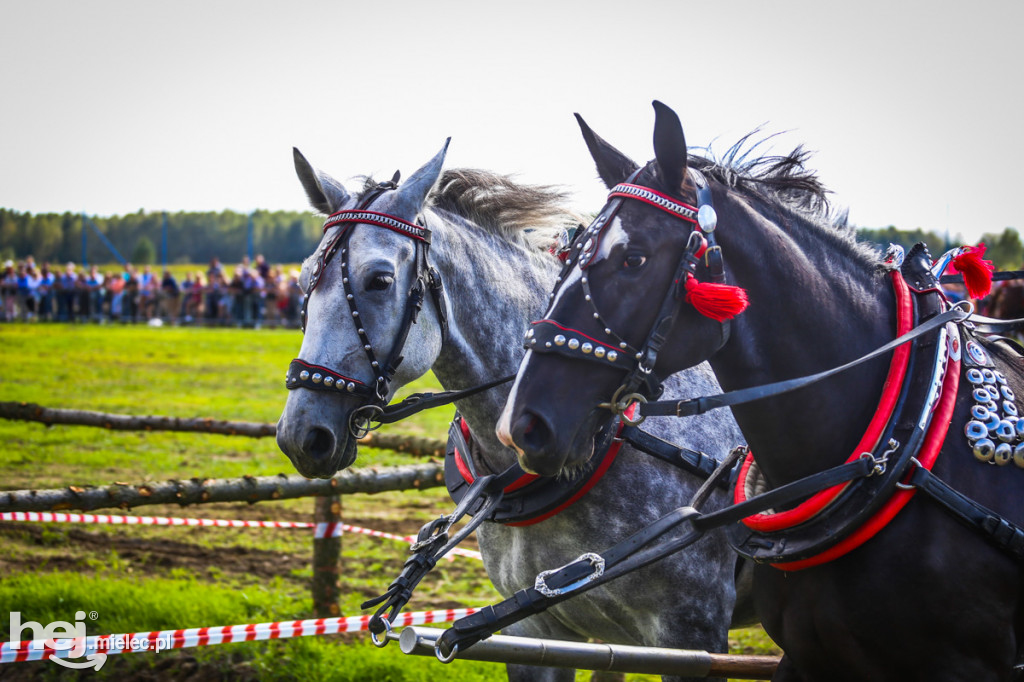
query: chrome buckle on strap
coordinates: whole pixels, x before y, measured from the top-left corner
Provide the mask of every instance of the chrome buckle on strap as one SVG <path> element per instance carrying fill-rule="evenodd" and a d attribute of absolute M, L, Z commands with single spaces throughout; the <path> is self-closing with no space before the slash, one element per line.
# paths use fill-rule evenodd
<path fill-rule="evenodd" d="M 605 568 L 605 559 L 596 553 L 585 553 L 572 562 L 561 567 L 542 572 L 536 576 L 534 588 L 543 595 L 547 597 L 552 597 L 571 592 L 603 575 Z M 549 587 L 546 582 L 547 577 L 583 560 L 587 560 L 593 568 L 592 573 L 567 586 L 556 588 Z"/>

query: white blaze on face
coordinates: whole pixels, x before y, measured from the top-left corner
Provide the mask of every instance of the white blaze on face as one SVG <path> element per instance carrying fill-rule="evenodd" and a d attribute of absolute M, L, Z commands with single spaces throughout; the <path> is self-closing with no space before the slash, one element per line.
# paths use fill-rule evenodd
<path fill-rule="evenodd" d="M 516 400 L 519 385 L 521 378 L 522 371 L 533 352 L 528 350 L 520 366 L 520 375 L 515 380 L 504 408 L 499 418 L 496 429 L 496 434 L 500 442 L 509 447 L 513 447 L 521 454 L 523 453 L 513 442 L 511 434 L 511 412 L 512 406 Z"/>
<path fill-rule="evenodd" d="M 601 237 L 598 251 L 591 262 L 596 263 L 608 257 L 614 247 L 620 244 L 624 246 L 628 246 L 629 236 L 623 228 L 621 222 L 617 216 L 612 221 L 605 229 Z"/>

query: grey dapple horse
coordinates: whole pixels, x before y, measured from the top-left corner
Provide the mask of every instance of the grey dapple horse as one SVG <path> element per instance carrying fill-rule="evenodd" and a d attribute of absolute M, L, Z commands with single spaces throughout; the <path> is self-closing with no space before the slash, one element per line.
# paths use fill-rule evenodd
<path fill-rule="evenodd" d="M 443 334 L 439 305 L 428 296 L 400 351 L 403 357 L 383 397 L 432 369 L 446 390 L 464 389 L 514 372 L 525 352 L 518 341 L 531 319 L 541 313 L 561 265 L 548 250 L 570 215 L 558 205 L 562 196 L 549 188 L 526 187 L 484 171 L 442 171 L 445 148 L 397 188 L 385 190 L 363 206 L 372 183 L 352 193 L 328 175 L 315 171 L 296 149 L 295 168 L 314 208 L 326 215 L 357 207 L 410 225 L 422 224 L 431 232 L 427 263 L 441 275 L 447 332 Z M 736 595 L 734 576 L 737 559 L 722 537 L 708 537 L 693 549 L 647 568 L 626 581 L 612 583 L 507 629 L 505 634 L 578 641 L 590 638 L 626 644 L 725 651 Z M 377 380 L 366 347 L 379 359 L 392 356 L 416 273 L 419 246 L 408 235 L 374 224 L 352 223 L 327 228 L 319 250 L 302 266 L 304 287 L 313 276 L 317 287 L 310 293 L 300 359 L 371 386 Z M 476 532 L 490 579 L 505 596 L 531 583 L 538 572 L 570 562 L 585 552 L 604 549 L 688 500 L 702 480 L 624 445 L 604 477 L 581 499 L 557 515 L 534 525 L 514 526 L 485 523 Z M 362 401 L 346 391 L 291 390 L 278 426 L 278 443 L 300 472 L 308 476 L 328 476 L 354 463 L 356 444 L 347 425 Z M 472 457 L 477 471 L 500 472 L 517 460 L 515 452 L 498 443 L 494 430 L 508 392 L 504 385 L 456 403 L 473 435 Z M 659 418 L 646 423 L 644 429 L 668 441 L 721 458 L 743 438 L 729 415 L 717 414 L 686 421 Z M 666 392 L 677 397 L 717 392 L 717 386 L 706 365 L 671 378 Z M 574 680 L 573 671 L 509 665 L 510 680 Z M 338 259 L 345 258 L 347 276 L 338 261 L 320 258 L 344 228 L 352 231 Z M 573 386 L 558 387 L 566 401 L 573 399 Z M 709 506 L 725 505 L 725 495 L 716 492 Z"/>

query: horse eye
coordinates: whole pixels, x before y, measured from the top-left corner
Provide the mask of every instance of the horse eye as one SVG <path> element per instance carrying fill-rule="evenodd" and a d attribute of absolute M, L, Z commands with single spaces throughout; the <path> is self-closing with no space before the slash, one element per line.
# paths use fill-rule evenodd
<path fill-rule="evenodd" d="M 646 257 L 638 254 L 632 254 L 626 256 L 623 264 L 625 268 L 638 268 L 644 265 L 646 261 Z"/>
<path fill-rule="evenodd" d="M 370 290 L 382 291 L 388 289 L 394 281 L 394 277 L 390 275 L 376 275 L 370 282 L 368 288 Z"/>

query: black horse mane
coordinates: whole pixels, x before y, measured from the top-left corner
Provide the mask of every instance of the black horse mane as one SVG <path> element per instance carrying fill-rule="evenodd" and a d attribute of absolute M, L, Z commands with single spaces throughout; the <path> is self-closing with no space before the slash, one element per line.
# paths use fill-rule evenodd
<path fill-rule="evenodd" d="M 751 156 L 753 152 L 769 138 L 750 143 L 756 131 L 746 135 L 728 149 L 722 159 L 695 159 L 703 166 L 701 170 L 726 186 L 743 191 L 755 191 L 773 196 L 792 207 L 813 217 L 828 218 L 830 209 L 827 190 L 814 171 L 808 168 L 806 164 L 812 154 L 800 145 L 786 155 Z"/>
<path fill-rule="evenodd" d="M 754 155 L 755 151 L 773 136 L 755 141 L 751 139 L 760 131 L 754 130 L 731 146 L 721 158 L 706 158 L 694 155 L 690 157 L 690 163 L 708 176 L 743 195 L 773 204 L 788 211 L 800 220 L 821 230 L 825 238 L 849 249 L 852 255 L 862 258 L 869 264 L 877 264 L 880 259 L 877 246 L 857 239 L 856 230 L 848 224 L 846 209 L 835 213 L 827 197 L 830 193 L 813 169 L 808 168 L 807 162 L 813 154 L 801 145 L 784 155 Z"/>

